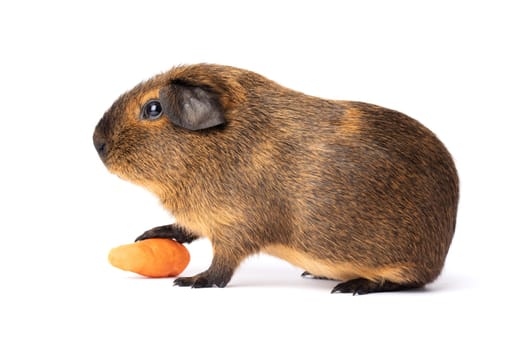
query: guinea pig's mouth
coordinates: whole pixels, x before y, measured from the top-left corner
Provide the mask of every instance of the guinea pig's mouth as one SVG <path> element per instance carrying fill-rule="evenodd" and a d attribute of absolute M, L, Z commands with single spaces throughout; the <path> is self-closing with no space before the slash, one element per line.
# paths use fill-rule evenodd
<path fill-rule="evenodd" d="M 107 146 L 105 143 L 101 143 L 99 144 L 95 143 L 95 147 L 102 161 L 105 162 L 105 161 L 107 157 Z"/>
<path fill-rule="evenodd" d="M 117 176 L 122 179 L 131 182 L 136 183 L 140 177 L 138 177 L 134 168 L 126 159 L 119 156 L 118 152 L 113 152 L 106 150 L 106 155 L 100 155 L 100 157 L 107 170 L 112 174 Z"/>

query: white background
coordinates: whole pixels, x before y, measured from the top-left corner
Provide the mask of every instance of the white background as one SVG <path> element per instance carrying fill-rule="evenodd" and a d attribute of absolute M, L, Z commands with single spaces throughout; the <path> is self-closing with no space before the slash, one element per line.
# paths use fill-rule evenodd
<path fill-rule="evenodd" d="M 36 1 L 4 1 L 0 6 L 0 126 L 1 183 L 0 258 L 0 349 L 60 348 L 69 349 L 165 349 L 217 347 L 270 348 L 450 348 L 523 348 L 523 280 L 524 152 L 523 129 L 525 85 L 524 11 L 518 1 L 444 1 L 434 2 L 412 1 L 324 2 L 266 2 L 238 4 L 222 1 L 115 3 Z M 321 97 L 367 101 L 402 111 L 426 124 L 443 140 L 455 158 L 461 179 L 461 202 L 456 233 L 442 277 L 423 291 L 378 294 L 365 296 L 329 295 L 334 282 L 302 280 L 299 270 L 282 261 L 264 256 L 253 257 L 242 265 L 227 288 L 200 290 L 171 287 L 171 279 L 143 279 L 110 267 L 106 259 L 111 247 L 129 242 L 145 230 L 172 220 L 148 192 L 107 173 L 92 146 L 91 133 L 102 114 L 124 90 L 174 65 L 200 62 L 228 64 L 254 70 L 288 87 Z M 204 241 L 189 246 L 193 259 L 185 274 L 190 275 L 208 268 L 211 247 Z"/>

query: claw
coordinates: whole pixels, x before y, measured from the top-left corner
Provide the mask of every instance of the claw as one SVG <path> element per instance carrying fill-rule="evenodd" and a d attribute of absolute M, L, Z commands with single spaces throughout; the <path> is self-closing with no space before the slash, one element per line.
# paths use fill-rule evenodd
<path fill-rule="evenodd" d="M 361 295 L 370 293 L 402 290 L 406 289 L 417 288 L 421 287 L 421 285 L 416 283 L 412 283 L 400 284 L 388 281 L 373 281 L 362 278 L 359 278 L 351 280 L 339 284 L 334 287 L 331 293 L 351 293 L 354 295 Z"/>
<path fill-rule="evenodd" d="M 181 277 L 174 280 L 173 283 L 174 286 L 180 286 L 182 287 L 193 286 L 193 278 L 191 277 Z"/>
<path fill-rule="evenodd" d="M 141 235 L 136 238 L 135 242 L 147 239 L 154 238 L 165 238 L 174 239 L 180 243 L 190 243 L 197 238 L 184 229 L 174 224 L 171 225 L 166 225 L 153 228 L 145 232 Z"/>
<path fill-rule="evenodd" d="M 201 276 L 197 275 L 192 277 L 181 277 L 174 280 L 173 283 L 174 286 L 188 287 L 197 288 L 204 288 L 217 287 L 222 288 L 227 285 L 227 281 L 214 281 L 209 278 L 205 276 L 199 275 Z"/>
<path fill-rule="evenodd" d="M 361 295 L 366 294 L 372 291 L 378 291 L 379 283 L 360 278 L 348 281 L 339 284 L 334 287 L 331 293 L 350 293 L 353 295 Z"/>

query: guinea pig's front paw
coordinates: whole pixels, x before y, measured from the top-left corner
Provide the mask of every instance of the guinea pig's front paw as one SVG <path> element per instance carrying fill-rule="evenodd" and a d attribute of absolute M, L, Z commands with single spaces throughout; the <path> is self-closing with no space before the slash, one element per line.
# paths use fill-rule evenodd
<path fill-rule="evenodd" d="M 171 224 L 169 225 L 165 225 L 153 228 L 145 232 L 141 235 L 136 238 L 135 242 L 153 238 L 163 238 L 174 239 L 180 243 L 190 243 L 198 237 L 195 236 L 185 229 L 181 227 L 176 224 Z"/>
<path fill-rule="evenodd" d="M 173 285 L 176 286 L 188 287 L 197 288 L 204 288 L 217 287 L 224 288 L 229 281 L 223 279 L 212 276 L 207 272 L 204 272 L 191 277 L 180 277 L 174 280 Z"/>

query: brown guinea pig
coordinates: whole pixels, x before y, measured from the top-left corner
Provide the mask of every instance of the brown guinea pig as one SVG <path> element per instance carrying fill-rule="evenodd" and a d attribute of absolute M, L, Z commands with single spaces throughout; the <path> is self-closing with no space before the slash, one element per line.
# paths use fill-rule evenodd
<path fill-rule="evenodd" d="M 305 276 L 340 280 L 332 291 L 358 294 L 416 288 L 433 281 L 441 272 L 454 233 L 459 193 L 458 176 L 451 156 L 434 134 L 418 122 L 398 112 L 366 103 L 320 99 L 288 89 L 253 72 L 226 66 L 198 64 L 177 67 L 140 84 L 120 97 L 104 115 L 96 127 L 93 138 L 95 147 L 108 170 L 125 179 L 145 187 L 159 197 L 162 204 L 175 217 L 176 223 L 154 228 L 139 236 L 137 240 L 159 237 L 171 238 L 188 243 L 199 237 L 209 238 L 213 248 L 213 261 L 207 270 L 194 276 L 177 278 L 174 285 L 197 287 L 225 287 L 242 260 L 253 254 L 263 252 L 283 259 L 305 270 Z"/>

